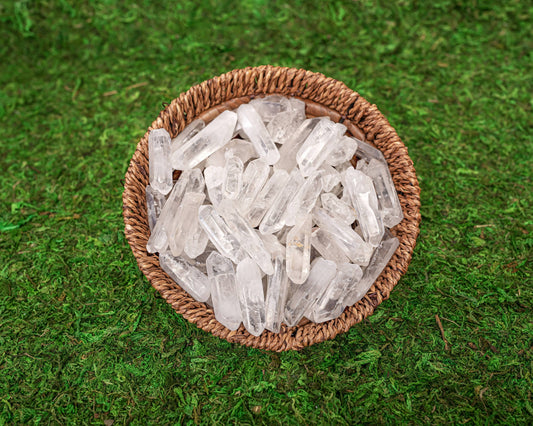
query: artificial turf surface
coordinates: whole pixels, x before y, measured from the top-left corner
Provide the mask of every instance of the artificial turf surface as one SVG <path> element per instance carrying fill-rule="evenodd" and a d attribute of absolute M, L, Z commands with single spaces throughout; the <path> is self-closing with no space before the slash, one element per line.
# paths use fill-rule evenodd
<path fill-rule="evenodd" d="M 533 9 L 527 1 L 340 2 L 308 1 L 279 2 L 255 1 L 137 2 L 132 1 L 6 1 L 0 4 L 0 170 L 0 424 L 132 424 L 214 423 L 279 424 L 413 423 L 524 424 L 532 422 L 532 177 Z M 336 339 L 295 352 L 273 353 L 230 344 L 196 328 L 174 312 L 141 275 L 123 233 L 121 193 L 124 175 L 136 144 L 163 106 L 190 86 L 231 69 L 263 64 L 302 67 L 341 80 L 380 108 L 404 141 L 414 162 L 422 190 L 422 229 L 409 271 L 375 314 Z M 448 345 L 443 341 L 435 316 L 439 315 Z"/>

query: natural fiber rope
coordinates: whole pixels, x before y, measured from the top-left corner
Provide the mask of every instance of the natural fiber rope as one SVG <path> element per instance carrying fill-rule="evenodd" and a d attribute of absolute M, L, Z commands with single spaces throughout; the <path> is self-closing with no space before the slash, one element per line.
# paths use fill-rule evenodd
<path fill-rule="evenodd" d="M 419 232 L 420 214 L 420 190 L 414 167 L 406 148 L 387 120 L 376 107 L 340 82 L 317 73 L 299 69 L 268 66 L 260 66 L 232 71 L 194 86 L 174 100 L 160 114 L 138 144 L 125 177 L 125 190 L 123 194 L 123 212 L 125 224 L 125 234 L 140 268 L 152 285 L 173 308 L 179 314 L 202 329 L 228 341 L 258 348 L 279 351 L 294 349 L 298 350 L 306 346 L 334 338 L 337 334 L 346 332 L 355 324 L 372 314 L 377 306 L 389 297 L 391 291 L 408 268 Z M 363 299 L 348 309 L 339 318 L 320 324 L 316 324 L 304 319 L 298 326 L 288 327 L 283 324 L 280 333 L 265 331 L 258 337 L 249 334 L 242 325 L 237 331 L 230 331 L 216 320 L 212 309 L 203 303 L 197 302 L 168 277 L 160 267 L 157 255 L 147 253 L 146 246 L 149 235 L 145 194 L 145 188 L 149 181 L 148 168 L 148 135 L 151 129 L 164 127 L 174 138 L 190 122 L 200 117 L 210 121 L 223 110 L 235 108 L 255 97 L 274 93 L 289 96 L 295 96 L 306 102 L 306 112 L 308 116 L 328 116 L 335 121 L 341 120 L 351 134 L 364 139 L 382 151 L 388 163 L 405 218 L 401 223 L 391 230 L 399 239 L 400 245 L 389 263 Z"/>

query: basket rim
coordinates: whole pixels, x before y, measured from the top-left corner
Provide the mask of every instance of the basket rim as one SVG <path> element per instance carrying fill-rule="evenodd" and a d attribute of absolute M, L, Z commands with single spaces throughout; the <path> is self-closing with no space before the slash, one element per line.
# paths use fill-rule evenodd
<path fill-rule="evenodd" d="M 377 306 L 389 297 L 390 293 L 407 269 L 412 257 L 419 231 L 420 219 L 420 189 L 414 166 L 405 146 L 394 129 L 377 108 L 343 83 L 322 74 L 300 69 L 265 65 L 234 70 L 195 85 L 172 101 L 159 115 L 138 143 L 126 173 L 123 196 L 123 214 L 125 226 L 125 235 L 140 269 L 152 285 L 175 311 L 200 328 L 228 341 L 262 349 L 281 351 L 293 349 L 298 350 L 310 345 L 334 338 L 373 313 Z M 335 121 L 342 121 L 351 133 L 355 132 L 382 151 L 390 170 L 397 189 L 405 219 L 391 231 L 400 239 L 400 245 L 384 270 L 363 298 L 353 306 L 346 308 L 341 316 L 333 320 L 317 324 L 304 319 L 299 325 L 290 328 L 283 324 L 280 333 L 273 333 L 266 330 L 259 336 L 250 335 L 241 324 L 238 330 L 230 331 L 216 321 L 212 308 L 193 299 L 160 268 L 157 254 L 147 254 L 146 243 L 149 235 L 145 199 L 145 188 L 148 182 L 148 161 L 147 144 L 149 132 L 153 129 L 164 128 L 174 137 L 189 123 L 200 116 L 211 119 L 225 109 L 232 109 L 256 96 L 279 94 L 298 97 L 306 102 L 306 114 L 311 108 L 314 116 L 321 114 L 328 115 Z"/>

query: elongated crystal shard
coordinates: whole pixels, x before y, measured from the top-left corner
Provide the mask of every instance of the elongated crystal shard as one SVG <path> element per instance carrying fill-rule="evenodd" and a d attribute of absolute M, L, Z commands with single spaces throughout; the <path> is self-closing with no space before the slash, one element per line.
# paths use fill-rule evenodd
<path fill-rule="evenodd" d="M 360 171 L 350 167 L 345 172 L 343 184 L 351 199 L 353 206 L 357 213 L 357 219 L 365 240 L 374 247 L 379 244 L 384 234 L 384 228 L 379 210 L 377 197 L 372 179 Z"/>
<path fill-rule="evenodd" d="M 156 223 L 161 213 L 161 211 L 166 201 L 166 197 L 161 193 L 148 185 L 146 189 L 147 212 L 150 231 L 153 231 Z"/>
<path fill-rule="evenodd" d="M 322 180 L 322 188 L 324 192 L 329 192 L 336 186 L 341 182 L 341 176 L 339 172 L 334 168 L 324 163 L 321 168 L 322 174 L 321 176 Z"/>
<path fill-rule="evenodd" d="M 175 257 L 166 252 L 159 255 L 159 259 L 161 267 L 174 281 L 196 300 L 200 302 L 206 302 L 210 295 L 210 284 L 207 276 L 195 267 L 190 265 L 183 257 Z"/>
<path fill-rule="evenodd" d="M 257 264 L 261 268 L 265 274 L 269 275 L 273 273 L 273 267 L 271 259 L 271 255 L 265 247 L 263 242 L 257 233 L 237 211 L 232 203 L 228 200 L 223 200 L 219 206 L 218 211 L 220 212 L 226 223 L 244 250 Z"/>
<path fill-rule="evenodd" d="M 294 195 L 299 189 L 305 180 L 298 169 L 292 171 L 286 184 L 281 190 L 270 206 L 259 227 L 260 232 L 264 234 L 267 233 L 273 233 L 277 232 L 283 228 L 284 224 L 285 213 L 289 203 Z"/>
<path fill-rule="evenodd" d="M 328 215 L 325 210 L 318 208 L 313 211 L 313 217 L 316 223 L 334 238 L 336 245 L 339 246 L 352 262 L 363 266 L 367 265 L 372 254 L 373 248 L 370 244 L 364 241 L 351 227 L 340 220 Z"/>
<path fill-rule="evenodd" d="M 212 205 L 217 206 L 219 205 L 223 198 L 224 168 L 222 167 L 208 166 L 204 171 L 205 184 L 206 184 L 209 199 Z"/>
<path fill-rule="evenodd" d="M 289 174 L 284 170 L 275 170 L 273 174 L 263 187 L 246 213 L 245 218 L 252 227 L 258 226 L 269 208 L 277 197 L 280 192 L 284 189 L 286 184 L 289 179 Z"/>
<path fill-rule="evenodd" d="M 246 258 L 238 263 L 236 270 L 236 284 L 237 292 L 240 304 L 243 322 L 246 330 L 255 336 L 259 336 L 263 331 L 265 327 L 265 304 L 263 287 L 261 273 L 256 263 L 251 258 Z"/>
<path fill-rule="evenodd" d="M 170 154 L 170 135 L 165 129 L 161 128 L 152 130 L 149 135 L 148 145 L 149 153 L 149 180 L 152 187 L 164 195 L 168 194 L 171 191 L 173 183 L 172 178 L 172 168 L 169 160 Z"/>
<path fill-rule="evenodd" d="M 339 316 L 343 311 L 345 306 L 343 304 L 345 298 L 348 290 L 354 287 L 361 279 L 363 275 L 363 271 L 359 265 L 348 263 L 337 265 L 337 273 L 325 291 L 315 304 L 310 315 L 312 321 L 319 323 L 333 319 Z"/>
<path fill-rule="evenodd" d="M 261 159 L 257 159 L 250 162 L 247 166 L 243 174 L 243 178 L 242 189 L 237 201 L 237 207 L 241 214 L 246 214 L 256 197 L 268 178 L 270 170 L 269 166 Z"/>
<path fill-rule="evenodd" d="M 207 158 L 206 163 L 206 167 L 212 166 L 223 167 L 225 166 L 226 158 L 230 156 L 234 156 L 239 157 L 244 164 L 248 162 L 252 158 L 257 158 L 257 154 L 251 142 L 234 138 L 221 148 Z"/>
<path fill-rule="evenodd" d="M 198 133 L 205 127 L 205 123 L 202 119 L 198 119 L 193 121 L 182 130 L 177 136 L 177 137 L 171 140 L 171 153 L 174 153 L 177 149 L 179 147 L 188 141 Z"/>
<path fill-rule="evenodd" d="M 198 210 L 205 198 L 205 193 L 190 192 L 186 192 L 175 214 L 176 222 L 174 229 L 173 234 L 169 236 L 169 246 L 173 256 L 178 256 L 182 254 L 187 241 L 192 235 L 198 225 Z"/>
<path fill-rule="evenodd" d="M 238 197 L 242 188 L 243 170 L 244 167 L 241 159 L 235 156 L 229 156 L 226 160 L 224 171 L 223 194 L 224 198 L 233 200 Z"/>
<path fill-rule="evenodd" d="M 198 222 L 198 218 L 196 219 L 197 224 L 190 236 L 188 240 L 186 241 L 184 251 L 186 255 L 192 259 L 196 258 L 205 252 L 209 239 L 203 228 L 201 228 Z"/>
<path fill-rule="evenodd" d="M 301 171 L 304 176 L 308 176 L 313 172 L 319 169 L 322 164 L 326 159 L 331 151 L 336 147 L 339 139 L 346 130 L 344 125 L 327 120 L 321 120 L 312 131 L 298 151 L 296 158 L 298 164 Z"/>
<path fill-rule="evenodd" d="M 311 235 L 312 223 L 311 215 L 306 216 L 297 218 L 299 222 L 290 230 L 287 236 L 286 247 L 286 253 L 287 273 L 292 282 L 296 284 L 303 284 L 309 275 L 310 269 Z"/>
<path fill-rule="evenodd" d="M 274 164 L 279 160 L 280 156 L 279 152 L 256 109 L 251 104 L 242 104 L 237 110 L 238 119 L 243 131 L 252 143 L 260 158 L 270 165 Z"/>
<path fill-rule="evenodd" d="M 296 131 L 305 118 L 298 110 L 290 110 L 278 113 L 267 125 L 267 129 L 272 138 L 275 143 L 282 144 Z"/>
<path fill-rule="evenodd" d="M 356 219 L 356 213 L 354 209 L 351 205 L 346 203 L 338 198 L 338 197 L 331 193 L 322 193 L 321 196 L 322 207 L 329 215 L 338 218 L 350 226 Z"/>
<path fill-rule="evenodd" d="M 232 262 L 214 250 L 206 260 L 207 273 L 211 286 L 211 296 L 215 317 L 224 326 L 231 330 L 236 330 L 239 326 L 242 320 L 240 305 L 237 294 L 236 285 L 236 277 L 234 267 Z"/>
<path fill-rule="evenodd" d="M 222 255 L 230 259 L 235 263 L 237 263 L 245 257 L 241 245 L 222 217 L 217 213 L 213 206 L 205 205 L 199 208 L 199 223 L 206 233 L 213 244 Z"/>
<path fill-rule="evenodd" d="M 344 136 L 338 141 L 337 145 L 330 153 L 326 159 L 327 164 L 333 166 L 337 166 L 341 164 L 351 160 L 355 153 L 357 149 L 357 141 L 354 137 Z"/>
<path fill-rule="evenodd" d="M 362 279 L 346 294 L 344 301 L 344 306 L 351 306 L 364 297 L 364 296 L 379 276 L 392 257 L 399 246 L 399 240 L 395 237 L 390 236 L 385 238 L 376 249 L 368 266 L 365 268 Z"/>
<path fill-rule="evenodd" d="M 309 276 L 303 284 L 299 285 L 290 284 L 288 298 L 285 309 L 285 320 L 288 326 L 293 326 L 297 325 L 304 315 L 320 297 L 336 274 L 336 264 L 332 262 L 319 257 L 313 261 Z"/>
<path fill-rule="evenodd" d="M 263 242 L 265 247 L 270 254 L 273 259 L 277 257 L 285 257 L 286 253 L 286 248 L 278 239 L 276 235 L 272 234 L 264 234 L 258 233 Z"/>
<path fill-rule="evenodd" d="M 375 159 L 371 159 L 366 167 L 360 170 L 372 179 L 375 188 L 382 217 L 383 223 L 386 227 L 391 228 L 401 222 L 404 217 L 399 199 L 388 167 L 386 163 Z"/>
<path fill-rule="evenodd" d="M 333 236 L 329 233 L 321 228 L 318 228 L 312 232 L 311 239 L 311 243 L 314 248 L 321 254 L 324 259 L 333 261 L 338 264 L 345 263 L 350 261 L 341 248 L 336 244 Z"/>
<path fill-rule="evenodd" d="M 218 116 L 202 130 L 189 140 L 182 145 L 178 147 L 171 157 L 171 161 L 173 169 L 183 170 L 192 169 L 214 152 L 219 149 L 230 141 L 237 121 L 237 114 L 230 111 L 225 111 Z"/>
<path fill-rule="evenodd" d="M 312 211 L 322 190 L 322 182 L 321 177 L 323 171 L 319 170 L 312 173 L 305 181 L 296 194 L 289 203 L 286 210 L 284 218 L 284 224 L 288 226 L 292 226 L 296 223 L 296 219 L 303 217 Z"/>
<path fill-rule="evenodd" d="M 291 107 L 289 100 L 286 97 L 278 95 L 271 95 L 261 98 L 257 98 L 251 101 L 250 105 L 254 107 L 264 123 L 268 123 L 278 114 L 285 111 Z"/>
<path fill-rule="evenodd" d="M 297 165 L 296 157 L 299 150 L 302 145 L 313 130 L 321 120 L 330 120 L 327 118 L 313 118 L 305 120 L 291 137 L 287 139 L 280 149 L 280 159 L 274 166 L 275 169 L 282 169 L 291 172 Z"/>
<path fill-rule="evenodd" d="M 288 279 L 284 262 L 283 257 L 278 256 L 274 258 L 274 271 L 272 275 L 268 276 L 267 283 L 267 287 L 265 303 L 265 328 L 275 333 L 279 333 L 281 324 L 283 320 L 286 299 L 288 288 Z"/>
<path fill-rule="evenodd" d="M 386 162 L 382 152 L 378 149 L 366 142 L 357 139 L 358 146 L 356 152 L 356 156 L 361 159 L 366 160 L 367 162 L 373 159 L 380 161 Z"/>

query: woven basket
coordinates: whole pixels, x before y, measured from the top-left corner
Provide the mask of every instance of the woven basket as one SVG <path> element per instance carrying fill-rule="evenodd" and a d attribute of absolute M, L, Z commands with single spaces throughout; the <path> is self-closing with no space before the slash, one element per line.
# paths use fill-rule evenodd
<path fill-rule="evenodd" d="M 346 332 L 354 325 L 373 313 L 376 307 L 389 297 L 390 292 L 408 268 L 419 232 L 420 214 L 420 190 L 414 167 L 406 148 L 387 120 L 376 107 L 340 82 L 320 74 L 298 69 L 266 66 L 233 70 L 194 86 L 174 100 L 160 114 L 140 141 L 132 158 L 125 177 L 125 190 L 123 194 L 123 212 L 125 224 L 125 234 L 140 268 L 152 285 L 173 308 L 179 314 L 202 329 L 228 341 L 258 348 L 276 351 L 297 350 L 309 345 L 334 338 L 337 334 Z M 258 337 L 249 334 L 242 325 L 235 331 L 230 331 L 216 320 L 212 309 L 204 303 L 197 302 L 168 277 L 160 267 L 157 255 L 147 253 L 146 246 L 149 234 L 145 196 L 145 188 L 149 181 L 148 168 L 148 135 L 150 130 L 164 127 L 173 138 L 189 123 L 198 117 L 208 122 L 224 110 L 236 108 L 256 97 L 269 94 L 278 94 L 297 97 L 306 103 L 307 117 L 328 116 L 335 122 L 342 122 L 351 134 L 372 144 L 382 151 L 388 163 L 405 217 L 401 223 L 391 230 L 399 239 L 400 245 L 387 266 L 362 300 L 350 307 L 338 318 L 321 324 L 316 324 L 304 319 L 295 328 L 282 325 L 280 333 L 275 334 L 266 330 Z"/>

